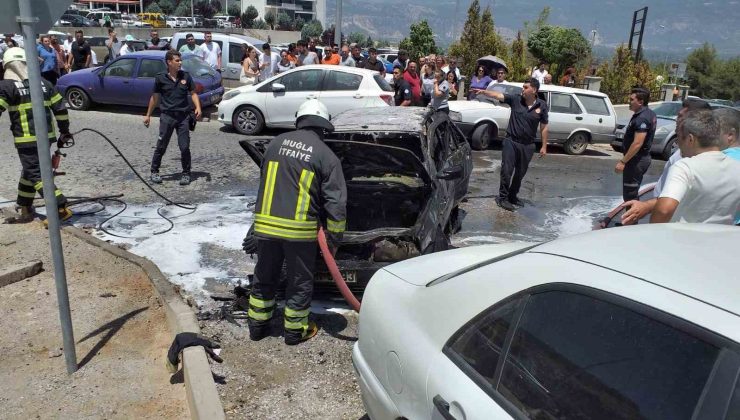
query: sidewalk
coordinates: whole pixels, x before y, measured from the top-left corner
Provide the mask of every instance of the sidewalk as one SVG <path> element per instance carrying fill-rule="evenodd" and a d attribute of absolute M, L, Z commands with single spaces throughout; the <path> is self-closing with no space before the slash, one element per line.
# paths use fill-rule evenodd
<path fill-rule="evenodd" d="M 144 271 L 126 260 L 116 257 L 69 234 L 62 234 L 79 369 L 74 375 L 67 375 L 61 348 L 61 333 L 47 230 L 37 221 L 26 225 L 0 224 L 0 270 L 35 259 L 43 261 L 44 271 L 33 277 L 0 288 L 0 355 L 0 382 L 4 386 L 0 395 L 1 418 L 161 418 L 174 419 L 190 417 L 183 378 L 173 377 L 173 385 L 165 366 L 166 352 L 171 340 L 164 308 Z"/>

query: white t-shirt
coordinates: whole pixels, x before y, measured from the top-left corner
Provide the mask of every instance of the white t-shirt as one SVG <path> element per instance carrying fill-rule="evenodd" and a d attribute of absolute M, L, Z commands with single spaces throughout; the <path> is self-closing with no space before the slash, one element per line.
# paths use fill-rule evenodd
<path fill-rule="evenodd" d="M 672 165 L 660 196 L 675 199 L 679 204 L 671 220 L 673 222 L 702 223 L 734 224 L 735 215 L 740 209 L 740 163 L 719 151 L 703 152 L 691 158 L 684 158 Z"/>
<path fill-rule="evenodd" d="M 456 67 L 454 70 L 456 77 L 459 80 L 461 76 L 459 68 L 460 67 Z M 443 71 L 445 75 L 450 71 L 448 65 L 444 65 L 441 70 Z"/>
<path fill-rule="evenodd" d="M 263 64 L 268 63 L 268 66 L 260 70 L 260 74 L 259 81 L 265 80 L 271 77 L 275 74 L 277 69 L 277 65 L 281 59 L 279 55 L 274 52 L 267 54 L 263 53 L 259 60 L 260 68 Z"/>
<path fill-rule="evenodd" d="M 218 65 L 218 58 L 221 54 L 221 48 L 217 43 L 212 41 L 210 46 L 204 42 L 200 46 L 204 54 L 204 59 L 212 68 L 216 69 Z"/>
<path fill-rule="evenodd" d="M 540 71 L 538 67 L 537 70 L 536 68 L 532 73 L 532 77 L 537 79 L 541 85 L 544 84 L 544 79 L 548 72 L 549 71 L 545 70 Z"/>
<path fill-rule="evenodd" d="M 680 149 L 677 149 L 671 156 L 665 165 L 661 176 L 656 183 L 653 190 L 654 196 L 656 198 L 660 197 L 660 195 L 667 179 L 670 167 L 677 162 L 682 159 Z"/>

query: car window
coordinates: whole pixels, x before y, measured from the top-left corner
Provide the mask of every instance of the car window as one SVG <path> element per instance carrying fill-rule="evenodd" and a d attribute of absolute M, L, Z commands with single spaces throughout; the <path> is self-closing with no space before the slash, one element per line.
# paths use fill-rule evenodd
<path fill-rule="evenodd" d="M 138 78 L 154 78 L 157 74 L 166 70 L 166 66 L 164 62 L 160 60 L 150 59 L 143 59 L 140 64 L 139 69 L 137 75 Z"/>
<path fill-rule="evenodd" d="M 380 75 L 376 73 L 373 77 L 378 86 L 384 91 L 388 92 L 392 92 L 394 91 L 390 84 Z"/>
<path fill-rule="evenodd" d="M 581 114 L 582 112 L 579 106 L 576 102 L 574 98 L 569 94 L 565 94 L 561 93 L 551 92 L 550 107 L 550 112 L 570 114 Z"/>
<path fill-rule="evenodd" d="M 464 370 L 479 376 L 493 389 L 495 388 L 494 377 L 496 369 L 504 344 L 505 339 L 520 300 L 515 300 L 486 311 L 477 321 L 464 327 L 456 334 L 449 348 L 449 352 L 454 355 L 465 364 Z"/>
<path fill-rule="evenodd" d="M 672 118 L 676 118 L 681 107 L 683 103 L 677 102 L 668 102 L 666 103 L 659 104 L 655 106 L 648 106 L 653 110 L 657 116 Z"/>
<path fill-rule="evenodd" d="M 576 96 L 589 114 L 600 115 L 610 115 L 608 105 L 607 107 L 606 98 L 587 95 L 581 94 L 576 94 Z"/>
<path fill-rule="evenodd" d="M 359 89 L 363 76 L 355 74 L 338 71 L 329 70 L 325 84 L 324 90 L 333 91 L 355 91 Z"/>
<path fill-rule="evenodd" d="M 136 58 L 123 58 L 117 60 L 108 66 L 104 71 L 104 77 L 132 77 L 134 68 L 136 63 Z"/>
<path fill-rule="evenodd" d="M 322 72 L 320 69 L 311 69 L 313 70 L 297 71 L 286 74 L 273 82 L 284 84 L 286 92 L 309 91 L 314 91 L 319 90 Z"/>
<path fill-rule="evenodd" d="M 508 350 L 498 391 L 518 409 L 533 418 L 614 419 L 691 419 L 720 351 L 718 347 L 661 322 L 621 306 L 585 295 L 562 291 L 549 291 L 531 295 Z"/>
<path fill-rule="evenodd" d="M 234 44 L 231 44 L 229 50 L 229 62 L 231 63 L 235 63 L 239 64 L 242 62 L 243 54 L 242 48 Z"/>

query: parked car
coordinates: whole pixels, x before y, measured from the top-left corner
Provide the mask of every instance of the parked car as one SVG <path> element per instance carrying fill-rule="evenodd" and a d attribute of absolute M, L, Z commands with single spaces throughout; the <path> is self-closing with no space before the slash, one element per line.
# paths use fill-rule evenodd
<path fill-rule="evenodd" d="M 325 142 L 340 159 L 347 186 L 347 229 L 338 247 L 335 259 L 345 279 L 352 289 L 362 290 L 372 275 L 381 267 L 413 256 L 449 249 L 449 235 L 459 230 L 462 216 L 458 206 L 467 193 L 472 164 L 470 148 L 464 137 L 447 115 L 440 113 L 434 114 L 422 107 L 376 107 L 350 110 L 331 117 L 336 131 L 327 135 Z M 269 140 L 242 140 L 242 145 L 257 165 L 261 165 L 263 152 Z M 323 261 L 317 261 L 317 283 L 332 283 L 328 270 Z"/>
<path fill-rule="evenodd" d="M 86 16 L 87 19 L 97 22 L 98 26 L 102 26 L 105 24 L 105 20 L 106 16 L 109 16 L 112 27 L 117 27 L 122 25 L 122 17 L 121 13 L 113 11 L 107 10 L 91 10 Z"/>
<path fill-rule="evenodd" d="M 79 70 L 63 76 L 58 80 L 57 87 L 66 100 L 70 108 L 76 110 L 87 110 L 95 103 L 127 105 L 146 107 L 153 90 L 155 75 L 166 70 L 165 51 L 141 51 L 122 56 L 101 67 Z M 196 91 L 203 107 L 215 104 L 219 101 L 224 91 L 219 73 L 212 69 L 199 57 L 189 54 L 183 54 L 182 68 L 192 76 L 196 84 Z"/>
<path fill-rule="evenodd" d="M 167 16 L 166 18 L 165 16 L 165 23 L 167 28 L 179 28 L 180 26 L 179 22 L 178 21 L 175 17 L 171 16 Z"/>
<path fill-rule="evenodd" d="M 392 74 L 393 70 L 393 64 L 385 59 L 381 57 L 379 57 L 378 60 L 382 62 L 384 66 L 387 75 L 388 74 Z"/>
<path fill-rule="evenodd" d="M 257 39 L 235 34 L 212 33 L 212 41 L 219 45 L 222 51 L 222 63 L 223 69 L 222 78 L 229 79 L 238 80 L 241 72 L 241 63 L 243 55 L 242 45 L 245 44 L 257 48 L 258 57 L 261 56 L 261 45 L 265 42 Z M 173 35 L 171 44 L 173 48 L 179 50 L 186 42 L 185 36 L 189 33 L 193 34 L 196 44 L 201 45 L 205 40 L 205 36 L 203 32 L 198 32 L 189 31 L 185 32 L 177 32 Z"/>
<path fill-rule="evenodd" d="M 376 56 L 386 61 L 390 63 L 391 63 L 391 72 L 392 70 L 392 63 L 396 60 L 398 56 L 397 52 L 393 53 L 380 53 Z"/>
<path fill-rule="evenodd" d="M 60 18 L 70 22 L 72 27 L 96 27 L 101 26 L 97 22 L 82 16 L 78 14 L 65 14 Z"/>
<path fill-rule="evenodd" d="M 371 419 L 529 419 L 735 419 L 740 411 L 740 307 L 734 263 L 740 230 L 728 226 L 676 223 L 594 231 L 538 245 L 515 243 L 469 247 L 415 258 L 380 269 L 370 282 L 364 294 L 359 319 L 359 338 L 351 353 L 364 405 Z"/>
<path fill-rule="evenodd" d="M 193 27 L 192 20 L 191 18 L 185 17 L 175 17 L 178 27 L 182 28 Z"/>
<path fill-rule="evenodd" d="M 326 105 L 331 115 L 336 115 L 344 111 L 357 108 L 386 107 L 393 103 L 393 90 L 378 72 L 351 67 L 324 65 L 306 65 L 277 75 L 256 85 L 243 86 L 232 90 L 225 95 L 218 108 L 219 121 L 226 125 L 234 127 L 240 133 L 250 135 L 258 134 L 266 127 L 294 128 L 295 114 L 300 105 L 308 98 L 318 98 Z"/>
<path fill-rule="evenodd" d="M 594 91 L 553 85 L 541 85 L 539 92 L 540 98 L 546 101 L 549 107 L 549 134 L 548 143 L 562 144 L 566 154 L 579 155 L 584 153 L 590 143 L 609 143 L 615 138 L 616 114 L 609 98 L 606 94 Z M 463 119 L 458 125 L 470 140 L 473 149 L 478 150 L 486 149 L 491 140 L 505 137 L 510 113 L 509 107 L 487 97 L 481 97 L 480 100 L 462 101 L 450 101 L 450 110 L 459 112 Z M 500 89 L 506 89 L 506 93 L 521 93 L 522 83 L 507 83 Z"/>
<path fill-rule="evenodd" d="M 682 106 L 682 101 L 669 101 L 656 104 L 650 104 L 649 108 L 655 112 L 657 117 L 657 125 L 651 148 L 651 154 L 656 155 L 664 160 L 668 160 L 670 157 L 678 148 L 677 144 L 676 121 L 678 113 Z M 612 148 L 616 151 L 620 152 L 624 151 L 622 146 L 624 136 L 629 119 L 619 122 L 615 137 L 611 144 Z M 721 108 L 727 106 L 714 102 L 709 102 L 711 109 Z"/>
<path fill-rule="evenodd" d="M 67 20 L 63 18 L 58 19 L 60 20 L 54 21 L 56 22 L 52 25 L 55 27 L 69 27 L 73 26 L 71 21 Z"/>
<path fill-rule="evenodd" d="M 143 23 L 149 24 L 154 28 L 166 28 L 167 26 L 165 16 L 160 13 L 148 12 L 138 13 L 139 20 Z"/>

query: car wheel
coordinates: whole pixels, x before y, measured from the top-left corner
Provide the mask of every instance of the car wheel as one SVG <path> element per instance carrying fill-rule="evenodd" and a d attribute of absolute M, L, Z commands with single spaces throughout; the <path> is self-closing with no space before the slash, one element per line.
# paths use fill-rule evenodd
<path fill-rule="evenodd" d="M 85 110 L 89 109 L 90 103 L 90 99 L 88 95 L 80 88 L 73 87 L 66 90 L 66 100 L 70 108 L 74 110 Z"/>
<path fill-rule="evenodd" d="M 584 153 L 587 147 L 589 142 L 587 134 L 579 132 L 574 134 L 565 142 L 564 147 L 566 153 L 570 155 L 579 155 Z"/>
<path fill-rule="evenodd" d="M 249 106 L 242 106 L 237 109 L 234 114 L 232 120 L 233 125 L 239 133 L 249 135 L 255 135 L 262 131 L 264 127 L 264 119 L 261 114 L 256 108 Z"/>
<path fill-rule="evenodd" d="M 471 147 L 475 150 L 486 150 L 490 143 L 492 131 L 490 124 L 482 124 L 476 127 L 471 136 Z"/>
<path fill-rule="evenodd" d="M 675 151 L 678 150 L 678 146 L 676 141 L 676 137 L 672 137 L 668 142 L 665 147 L 661 155 L 662 159 L 666 161 L 668 161 Z"/>

